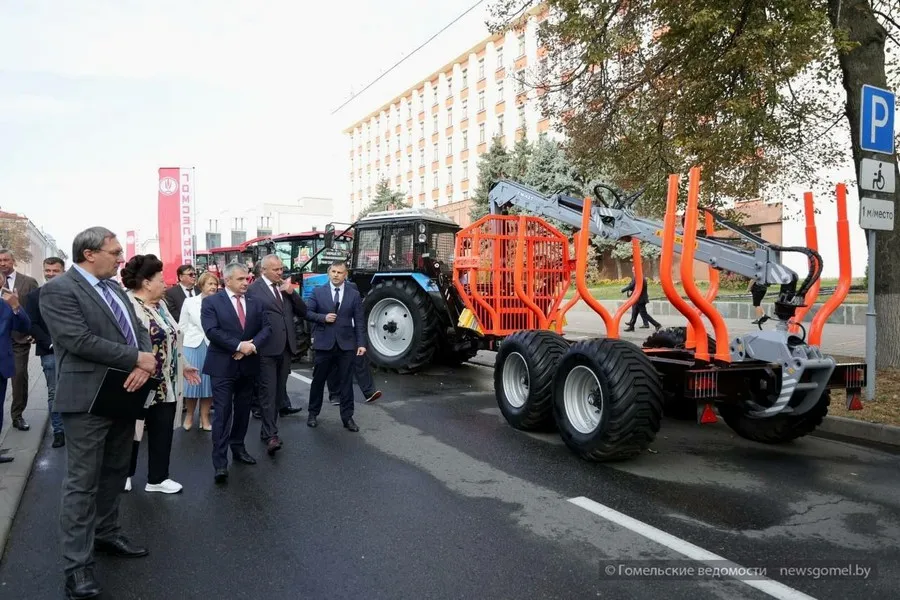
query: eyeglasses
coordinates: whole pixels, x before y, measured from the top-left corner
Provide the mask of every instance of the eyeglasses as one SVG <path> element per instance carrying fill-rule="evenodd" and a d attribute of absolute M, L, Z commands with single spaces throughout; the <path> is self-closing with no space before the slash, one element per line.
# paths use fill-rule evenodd
<path fill-rule="evenodd" d="M 196 273 L 184 273 L 184 275 L 185 275 L 192 278 L 197 276 Z"/>
<path fill-rule="evenodd" d="M 103 252 L 111 255 L 117 258 L 123 258 L 124 256 L 124 251 L 122 250 L 115 252 L 109 250 L 103 249 L 98 249 L 93 251 L 98 252 Z"/>

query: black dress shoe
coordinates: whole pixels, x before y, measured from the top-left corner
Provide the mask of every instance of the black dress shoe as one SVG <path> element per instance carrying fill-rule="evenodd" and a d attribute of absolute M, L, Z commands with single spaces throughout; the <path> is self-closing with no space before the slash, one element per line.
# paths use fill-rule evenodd
<path fill-rule="evenodd" d="M 228 470 L 225 468 L 219 468 L 215 470 L 215 474 L 214 478 L 216 483 L 223 483 L 227 481 L 228 477 Z"/>
<path fill-rule="evenodd" d="M 102 592 L 102 588 L 94 577 L 92 569 L 86 568 L 74 572 L 66 577 L 65 590 L 67 599 L 79 600 L 99 597 Z"/>
<path fill-rule="evenodd" d="M 316 416 L 312 415 L 311 414 L 308 418 L 307 422 L 307 426 L 313 428 L 317 427 L 317 420 Z"/>
<path fill-rule="evenodd" d="M 22 417 L 17 417 L 19 418 L 14 419 L 12 424 L 15 428 L 22 431 L 26 431 L 30 430 L 30 426 L 27 423 Z"/>
<path fill-rule="evenodd" d="M 235 461 L 251 465 L 256 464 L 256 460 L 244 449 L 232 449 L 232 453 Z"/>
<path fill-rule="evenodd" d="M 52 447 L 57 448 L 65 446 L 65 437 L 64 433 L 60 432 L 61 433 L 53 433 L 53 440 Z"/>
<path fill-rule="evenodd" d="M 257 419 L 261 419 L 261 412 L 255 410 L 250 412 L 253 418 Z"/>
<path fill-rule="evenodd" d="M 146 556 L 149 552 L 146 548 L 132 544 L 128 539 L 120 535 L 108 540 L 95 540 L 94 547 L 95 551 L 99 553 L 104 553 L 113 556 L 130 558 L 134 558 Z"/>
<path fill-rule="evenodd" d="M 282 449 L 283 445 L 280 439 L 276 436 L 269 439 L 267 443 L 267 452 L 270 456 L 274 456 L 276 452 Z"/>
<path fill-rule="evenodd" d="M 359 431 L 359 427 L 357 426 L 352 418 L 350 418 L 344 423 L 344 427 L 350 431 L 353 432 L 357 432 Z"/>
<path fill-rule="evenodd" d="M 284 417 L 298 413 L 302 411 L 303 409 L 299 407 L 287 407 L 279 409 L 279 415 Z"/>

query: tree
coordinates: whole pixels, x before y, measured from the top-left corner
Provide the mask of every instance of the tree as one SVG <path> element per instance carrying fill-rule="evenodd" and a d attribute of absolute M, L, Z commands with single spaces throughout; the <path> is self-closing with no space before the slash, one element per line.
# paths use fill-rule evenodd
<path fill-rule="evenodd" d="M 900 77 L 896 51 L 900 39 L 899 0 L 644 0 L 548 0 L 544 3 L 553 15 L 539 25 L 540 44 L 547 50 L 549 75 L 530 83 L 546 89 L 542 99 L 545 115 L 557 119 L 565 130 L 571 159 L 583 173 L 602 167 L 615 174 L 615 184 L 627 190 L 646 184 L 643 212 L 663 212 L 668 173 L 685 173 L 695 164 L 703 167 L 701 203 L 714 209 L 732 200 L 782 192 L 793 182 L 807 182 L 813 190 L 833 192 L 833 183 L 809 179 L 816 173 L 852 158 L 858 173 L 862 154 L 858 146 L 861 86 L 895 87 Z M 876 254 L 876 298 L 879 366 L 900 366 L 900 274 L 891 271 L 900 258 L 900 232 L 879 232 Z M 499 0 L 493 8 L 493 30 L 520 26 L 517 18 L 530 3 L 522 0 Z"/>
<path fill-rule="evenodd" d="M 377 183 L 375 196 L 370 204 L 360 212 L 357 218 L 361 218 L 372 212 L 397 209 L 402 208 L 408 208 L 409 206 L 403 193 L 397 190 L 392 189 L 387 178 L 383 178 Z"/>
<path fill-rule="evenodd" d="M 32 257 L 28 235 L 26 219 L 14 216 L 4 216 L 0 218 L 0 248 L 4 248 L 10 250 L 18 263 L 27 263 L 31 261 Z"/>
<path fill-rule="evenodd" d="M 478 185 L 474 193 L 470 216 L 473 222 L 487 214 L 489 210 L 489 191 L 497 180 L 508 177 L 510 169 L 510 155 L 499 137 L 494 137 L 488 151 L 480 156 L 477 164 L 478 172 Z"/>

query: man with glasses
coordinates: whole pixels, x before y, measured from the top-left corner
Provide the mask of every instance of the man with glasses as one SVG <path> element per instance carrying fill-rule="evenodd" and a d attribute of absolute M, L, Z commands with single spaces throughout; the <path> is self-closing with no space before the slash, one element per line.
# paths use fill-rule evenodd
<path fill-rule="evenodd" d="M 197 275 L 195 268 L 189 264 L 185 264 L 178 267 L 177 271 L 178 283 L 167 290 L 165 296 L 166 303 L 175 320 L 179 322 L 181 309 L 185 299 L 200 294 L 199 290 L 195 290 L 195 286 Z"/>

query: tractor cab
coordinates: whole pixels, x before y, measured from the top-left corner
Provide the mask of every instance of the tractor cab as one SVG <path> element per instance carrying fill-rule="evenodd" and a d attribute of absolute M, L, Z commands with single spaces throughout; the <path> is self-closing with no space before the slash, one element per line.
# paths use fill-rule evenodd
<path fill-rule="evenodd" d="M 430 278 L 436 276 L 433 265 L 438 264 L 441 271 L 448 276 L 452 273 L 452 263 L 455 247 L 455 237 L 460 228 L 456 222 L 436 210 L 423 208 L 407 208 L 396 210 L 374 212 L 357 221 L 354 227 L 354 243 L 350 258 L 351 279 L 364 296 L 375 283 L 376 276 L 424 274 Z"/>

